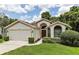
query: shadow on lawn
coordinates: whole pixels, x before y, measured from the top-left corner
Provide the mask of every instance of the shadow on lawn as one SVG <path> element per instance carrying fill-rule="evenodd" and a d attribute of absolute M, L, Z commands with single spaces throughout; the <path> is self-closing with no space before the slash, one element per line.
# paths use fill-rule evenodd
<path fill-rule="evenodd" d="M 62 43 L 58 43 L 66 46 L 75 47 L 79 47 L 79 44 L 74 44 Z"/>

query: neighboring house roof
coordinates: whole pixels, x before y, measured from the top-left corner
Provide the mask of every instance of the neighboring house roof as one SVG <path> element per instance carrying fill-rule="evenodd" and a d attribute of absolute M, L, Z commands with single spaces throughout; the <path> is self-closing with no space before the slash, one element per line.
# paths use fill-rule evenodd
<path fill-rule="evenodd" d="M 9 28 L 13 26 L 18 23 L 21 23 L 32 28 L 37 29 L 39 28 L 35 26 L 34 26 L 27 22 L 22 20 L 18 20 L 14 22 L 5 27 L 5 29 Z"/>
<path fill-rule="evenodd" d="M 58 21 L 57 21 L 53 23 L 49 26 L 52 26 L 56 24 L 61 24 L 66 26 L 70 28 L 72 28 L 72 27 L 65 23 Z"/>

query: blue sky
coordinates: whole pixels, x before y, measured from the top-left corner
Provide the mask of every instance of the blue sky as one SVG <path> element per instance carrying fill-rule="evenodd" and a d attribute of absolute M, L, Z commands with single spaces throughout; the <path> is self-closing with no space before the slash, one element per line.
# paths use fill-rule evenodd
<path fill-rule="evenodd" d="M 3 5 L 2 3 L 0 6 L 0 13 L 3 13 L 7 16 L 11 18 L 14 18 L 28 21 L 29 22 L 36 21 L 40 19 L 41 17 L 41 13 L 46 12 L 44 11 L 49 11 L 52 16 L 59 16 L 59 15 L 64 13 L 65 12 L 66 12 L 70 10 L 70 6 L 71 7 L 75 5 L 79 6 L 76 4 L 66 4 L 62 5 L 58 4 L 51 5 L 45 4 L 47 5 L 37 5 L 23 4 L 7 4 L 9 5 L 5 4 Z"/>

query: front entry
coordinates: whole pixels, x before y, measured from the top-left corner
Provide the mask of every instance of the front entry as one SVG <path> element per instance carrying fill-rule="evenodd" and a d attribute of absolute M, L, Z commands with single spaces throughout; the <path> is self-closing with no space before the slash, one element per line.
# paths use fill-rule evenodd
<path fill-rule="evenodd" d="M 41 35 L 42 33 L 42 37 L 46 37 L 46 30 L 42 30 Z"/>
<path fill-rule="evenodd" d="M 47 24 L 43 23 L 40 25 L 41 29 L 41 37 L 46 37 L 46 33 L 47 35 L 46 31 L 47 32 L 46 30 Z"/>

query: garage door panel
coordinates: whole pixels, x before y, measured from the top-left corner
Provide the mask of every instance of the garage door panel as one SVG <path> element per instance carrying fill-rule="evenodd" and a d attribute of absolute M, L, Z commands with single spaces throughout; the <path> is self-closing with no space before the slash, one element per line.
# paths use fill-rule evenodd
<path fill-rule="evenodd" d="M 31 35 L 31 31 L 9 31 L 9 36 L 11 40 L 13 40 L 17 41 L 15 40 L 20 41 L 28 41 L 28 37 L 32 36 Z"/>

